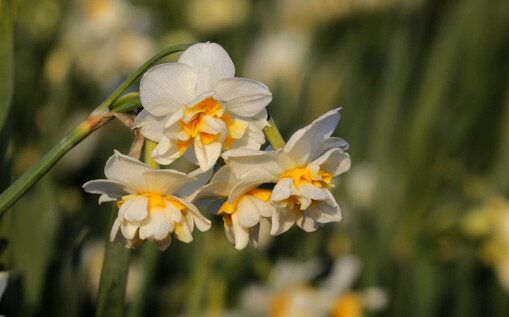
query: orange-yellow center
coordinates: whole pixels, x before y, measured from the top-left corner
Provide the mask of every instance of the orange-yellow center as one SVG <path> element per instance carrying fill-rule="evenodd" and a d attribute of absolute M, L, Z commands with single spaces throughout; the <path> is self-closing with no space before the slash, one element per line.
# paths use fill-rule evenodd
<path fill-rule="evenodd" d="M 181 211 L 187 209 L 187 207 L 174 198 L 170 196 L 164 196 L 160 194 L 154 193 L 140 193 L 137 195 L 131 195 L 123 196 L 121 200 L 116 203 L 119 209 L 127 200 L 137 196 L 143 196 L 148 198 L 147 211 L 148 209 L 149 215 L 153 208 L 158 207 L 165 207 L 166 203 L 170 203 Z"/>
<path fill-rule="evenodd" d="M 295 186 L 299 186 L 302 181 L 308 182 L 319 188 L 326 187 L 332 187 L 335 185 L 331 184 L 332 176 L 330 173 L 325 172 L 322 170 L 318 170 L 317 176 L 313 175 L 309 169 L 305 168 L 295 168 L 281 175 L 279 179 L 288 178 L 292 178 Z"/>
<path fill-rule="evenodd" d="M 358 317 L 363 316 L 363 308 L 361 299 L 358 293 L 351 292 L 341 296 L 340 298 L 336 300 L 333 306 L 331 313 L 331 317 Z"/>
<path fill-rule="evenodd" d="M 180 128 L 186 133 L 188 137 L 186 140 L 178 140 L 176 144 L 177 148 L 179 148 L 180 154 L 184 153 L 197 137 L 200 137 L 201 142 L 206 145 L 216 141 L 221 138 L 221 133 L 213 134 L 205 132 L 207 125 L 206 121 L 202 118 L 209 116 L 222 120 L 225 124 L 228 132 L 223 141 L 223 146 L 225 149 L 229 149 L 235 140 L 241 137 L 244 133 L 247 126 L 247 123 L 241 120 L 231 119 L 230 115 L 224 111 L 223 105 L 211 97 L 209 97 L 190 108 L 185 107 L 184 116 L 180 121 Z"/>
<path fill-rule="evenodd" d="M 269 200 L 271 194 L 270 190 L 261 189 L 257 188 L 251 190 L 237 198 L 237 200 L 231 205 L 228 200 L 222 205 L 217 213 L 219 215 L 223 214 L 223 221 L 230 225 L 232 224 L 231 215 L 233 213 L 237 210 L 238 203 L 243 197 L 248 196 L 253 196 L 258 198 L 266 202 Z"/>

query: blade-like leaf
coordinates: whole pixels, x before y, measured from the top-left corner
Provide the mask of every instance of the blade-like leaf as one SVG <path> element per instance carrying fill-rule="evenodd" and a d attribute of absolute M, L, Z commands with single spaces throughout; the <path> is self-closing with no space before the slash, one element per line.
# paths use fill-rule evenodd
<path fill-rule="evenodd" d="M 96 313 L 96 317 L 119 317 L 123 316 L 123 310 L 126 287 L 130 256 L 131 251 L 119 243 L 114 244 L 106 240 L 106 245 L 104 258 L 97 301 Z M 114 204 L 113 207 L 110 224 L 112 224 L 117 215 L 117 209 Z"/>
<path fill-rule="evenodd" d="M 2 191 L 9 185 L 10 175 L 10 160 L 8 156 L 8 150 L 11 127 L 11 109 L 10 105 L 12 100 L 13 90 L 13 70 L 14 66 L 13 49 L 14 36 L 13 31 L 13 17 L 14 13 L 12 0 L 0 0 L 0 191 Z M 9 257 L 7 248 L 10 225 L 10 218 L 4 220 L 0 225 L 0 244 L 2 247 L 0 250 L 0 265 L 5 269 L 8 265 Z"/>

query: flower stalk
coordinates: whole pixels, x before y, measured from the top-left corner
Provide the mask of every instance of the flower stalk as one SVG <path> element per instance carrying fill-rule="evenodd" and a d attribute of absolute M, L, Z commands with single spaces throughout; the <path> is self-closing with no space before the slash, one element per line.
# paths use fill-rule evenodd
<path fill-rule="evenodd" d="M 268 111 L 268 120 L 269 126 L 266 127 L 262 130 L 270 144 L 274 150 L 277 150 L 284 147 L 286 144 L 277 127 L 272 117 Z"/>
<path fill-rule="evenodd" d="M 155 64 L 162 58 L 168 55 L 185 50 L 191 45 L 189 44 L 183 44 L 170 47 L 160 52 L 147 61 L 132 74 L 102 103 L 81 123 L 75 128 L 54 147 L 0 195 L 0 217 L 9 208 L 57 163 L 61 157 L 85 138 L 113 118 L 113 112 L 122 112 L 132 110 L 140 107 L 139 98 L 136 94 L 129 94 L 119 99 L 123 92 L 149 68 Z"/>

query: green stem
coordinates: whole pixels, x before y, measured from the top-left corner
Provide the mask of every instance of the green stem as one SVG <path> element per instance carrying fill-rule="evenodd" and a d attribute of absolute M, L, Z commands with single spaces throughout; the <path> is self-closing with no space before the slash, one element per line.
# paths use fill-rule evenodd
<path fill-rule="evenodd" d="M 120 243 L 110 243 L 108 233 L 105 246 L 105 251 L 98 293 L 96 311 L 96 317 L 119 317 L 123 316 L 123 311 L 129 265 L 131 250 Z M 112 212 L 110 222 L 110 228 L 118 214 L 116 205 L 113 204 Z"/>
<path fill-rule="evenodd" d="M 153 141 L 146 139 L 144 146 L 143 157 L 144 162 L 149 166 L 154 169 L 159 169 L 159 164 L 151 157 L 151 153 L 157 145 L 157 143 Z"/>
<path fill-rule="evenodd" d="M 0 196 L 0 216 L 13 204 L 44 175 L 54 166 L 61 157 L 82 140 L 95 130 L 109 121 L 113 117 L 108 113 L 100 115 L 96 115 L 92 114 L 72 131 L 45 155 L 3 192 Z"/>
<path fill-rule="evenodd" d="M 124 102 L 114 103 L 127 88 L 149 68 L 159 61 L 162 58 L 173 53 L 187 49 L 192 44 L 185 44 L 171 47 L 162 51 L 154 56 L 140 67 L 130 76 L 100 105 L 78 126 L 73 130 L 17 180 L 0 195 L 0 216 L 11 206 L 29 189 L 44 175 L 49 171 L 54 164 L 67 152 L 95 130 L 103 125 L 113 117 L 109 109 L 115 105 L 121 106 L 126 104 Z M 131 110 L 128 106 L 124 111 Z M 138 97 L 134 96 L 129 99 L 134 99 Z M 120 112 L 116 107 L 115 112 Z M 136 108 L 140 106 L 136 104 Z"/>
<path fill-rule="evenodd" d="M 272 118 L 269 112 L 268 116 L 268 120 L 269 126 L 264 128 L 263 129 L 264 134 L 274 150 L 277 150 L 284 147 L 286 144 Z"/>

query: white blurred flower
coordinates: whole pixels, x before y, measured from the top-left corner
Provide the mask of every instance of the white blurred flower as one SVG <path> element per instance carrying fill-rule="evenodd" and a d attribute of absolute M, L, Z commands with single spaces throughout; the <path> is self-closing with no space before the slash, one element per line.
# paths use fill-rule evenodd
<path fill-rule="evenodd" d="M 265 85 L 252 80 L 233 77 L 236 69 L 226 51 L 216 43 L 203 43 L 193 45 L 183 53 L 178 62 L 158 65 L 145 73 L 140 83 L 140 96 L 144 109 L 137 117 L 135 123 L 145 137 L 159 143 L 151 155 L 159 164 L 169 164 L 186 152 L 187 157 L 196 160 L 202 170 L 208 170 L 214 165 L 223 149 L 238 148 L 258 148 L 266 141 L 261 128 L 267 125 L 265 108 L 273 97 Z"/>
<path fill-rule="evenodd" d="M 270 152 L 247 149 L 236 149 L 224 153 L 223 157 L 237 178 L 242 181 L 231 191 L 229 202 L 235 201 L 240 193 L 258 186 L 263 183 L 276 183 L 269 201 L 277 208 L 272 217 L 272 235 L 277 235 L 286 231 L 295 223 L 305 231 L 310 232 L 327 223 L 341 220 L 340 208 L 329 189 L 333 187 L 332 179 L 350 169 L 350 156 L 343 151 L 349 147 L 343 139 L 330 137 L 337 125 L 340 117 L 337 108 L 326 113 L 307 126 L 294 133 L 284 148 Z"/>
<path fill-rule="evenodd" d="M 358 208 L 367 208 L 373 203 L 377 178 L 376 177 L 376 172 L 373 166 L 369 163 L 357 163 L 351 170 L 345 178 L 346 186 L 345 185 L 346 191 L 353 205 Z"/>
<path fill-rule="evenodd" d="M 307 33 L 291 32 L 284 29 L 279 31 L 274 31 L 263 34 L 256 40 L 246 60 L 245 73 L 251 78 L 255 78 L 262 81 L 272 87 L 282 82 L 291 89 L 294 95 L 297 95 L 301 90 L 302 83 L 306 70 L 304 65 L 307 65 L 306 60 L 309 57 L 311 44 L 311 36 Z"/>
<path fill-rule="evenodd" d="M 371 287 L 358 291 L 351 290 L 360 272 L 360 261 L 355 257 L 351 255 L 346 255 L 336 259 L 333 266 L 331 274 L 324 280 L 319 289 L 320 294 L 319 298 L 323 306 L 327 308 L 328 312 L 328 316 L 339 317 L 363 317 L 366 310 L 373 311 L 379 310 L 386 306 L 388 300 L 386 292 L 378 287 Z"/>
<path fill-rule="evenodd" d="M 99 202 L 116 200 L 119 208 L 119 214 L 113 225 L 110 237 L 110 241 L 116 241 L 122 234 L 127 247 L 138 247 L 147 240 L 154 241 L 159 249 L 163 250 L 167 248 L 171 241 L 172 231 L 178 239 L 184 242 L 190 242 L 193 238 L 191 234 L 195 225 L 201 232 L 210 229 L 210 223 L 189 200 L 180 197 L 190 195 L 203 185 L 202 180 L 174 170 L 154 170 L 145 164 L 139 161 L 116 151 L 106 164 L 105 169 L 106 180 L 92 180 L 83 185 L 86 192 L 101 194 Z M 183 186 L 193 181 L 197 181 L 193 186 Z"/>
<path fill-rule="evenodd" d="M 131 73 L 156 52 L 156 45 L 152 39 L 145 34 L 151 20 L 148 12 L 134 6 L 129 1 L 121 0 L 80 0 L 72 4 L 68 17 L 63 28 L 64 32 L 56 50 L 50 54 L 45 67 L 46 75 L 52 82 L 59 83 L 66 77 L 73 66 L 80 76 L 100 83 L 106 88 L 114 84 L 123 77 Z M 64 65 L 60 68 L 53 65 Z"/>
<path fill-rule="evenodd" d="M 260 222 L 262 218 L 270 218 L 275 208 L 268 202 L 271 194 L 271 190 L 256 188 L 248 190 L 239 194 L 235 201 L 230 203 L 227 199 L 231 191 L 239 182 L 231 172 L 228 166 L 224 166 L 214 175 L 209 184 L 202 188 L 193 201 L 198 205 L 203 201 L 213 201 L 208 208 L 210 212 L 215 213 L 223 217 L 225 231 L 228 239 L 239 250 L 245 248 L 250 240 L 255 247 L 257 247 L 260 228 Z"/>
<path fill-rule="evenodd" d="M 354 290 L 353 285 L 357 278 L 360 271 L 360 262 L 355 256 L 347 255 L 339 258 L 335 261 L 330 275 L 313 287 L 311 283 L 316 276 L 322 272 L 323 266 L 316 258 L 303 262 L 288 260 L 281 260 L 276 263 L 265 285 L 253 285 L 246 288 L 242 295 L 242 308 L 235 313 L 229 314 L 229 316 L 263 316 L 292 317 L 296 316 L 309 317 L 323 317 L 327 316 L 340 317 L 364 317 L 366 311 L 375 311 L 384 307 L 387 303 L 387 296 L 384 290 L 377 287 L 371 287 L 360 290 Z"/>
<path fill-rule="evenodd" d="M 319 311 L 321 307 L 317 301 L 317 297 L 318 293 L 308 283 L 322 271 L 322 265 L 317 259 L 313 259 L 303 262 L 298 262 L 288 259 L 277 261 L 271 272 L 266 285 L 252 285 L 246 288 L 242 295 L 242 309 L 237 316 L 246 316 L 303 317 L 310 316 L 317 317 L 324 316 L 324 312 Z"/>

